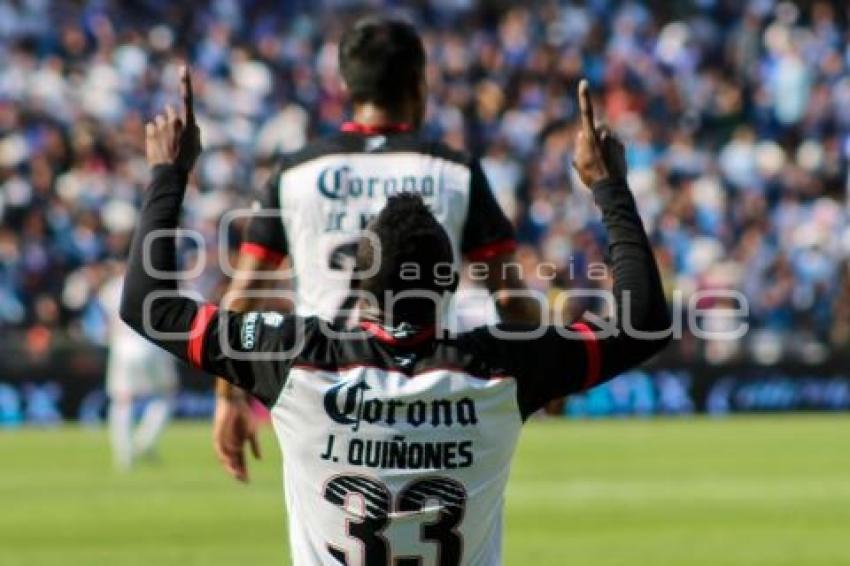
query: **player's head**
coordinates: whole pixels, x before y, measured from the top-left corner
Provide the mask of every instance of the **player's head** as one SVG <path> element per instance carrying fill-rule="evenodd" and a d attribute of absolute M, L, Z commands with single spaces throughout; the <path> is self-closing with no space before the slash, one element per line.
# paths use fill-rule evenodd
<path fill-rule="evenodd" d="M 425 73 L 426 54 L 421 39 L 412 25 L 403 21 L 377 16 L 370 16 L 359 20 L 343 34 L 339 48 L 339 65 L 342 76 L 354 104 L 372 103 L 418 126 L 423 118 L 426 98 Z"/>
<path fill-rule="evenodd" d="M 386 206 L 367 228 L 371 236 L 361 238 L 357 251 L 356 270 L 363 275 L 359 284 L 360 290 L 374 297 L 384 317 L 396 323 L 403 321 L 420 324 L 433 322 L 437 317 L 439 302 L 456 289 L 459 276 L 454 268 L 452 245 L 448 235 L 418 195 L 404 193 L 390 198 Z"/>

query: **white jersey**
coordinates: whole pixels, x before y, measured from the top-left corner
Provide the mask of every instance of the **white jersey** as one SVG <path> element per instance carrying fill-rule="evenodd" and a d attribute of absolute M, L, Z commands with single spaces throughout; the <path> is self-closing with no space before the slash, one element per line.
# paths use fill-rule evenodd
<path fill-rule="evenodd" d="M 340 372 L 297 367 L 289 374 L 289 383 L 272 411 L 274 426 L 284 453 L 284 473 L 292 555 L 296 565 L 360 564 L 392 564 L 405 559 L 410 564 L 500 564 L 503 495 L 521 422 L 513 379 L 483 379 L 444 369 L 427 370 L 412 379 L 407 374 L 357 366 Z"/>
<path fill-rule="evenodd" d="M 435 339 L 433 328 L 389 328 L 366 322 L 340 339 L 324 329 L 343 330 L 316 317 L 250 312 L 201 317 L 209 321 L 204 338 L 188 345 L 195 365 L 224 376 L 268 405 L 283 454 L 286 501 L 293 566 L 496 565 L 501 563 L 503 499 L 512 457 L 523 421 L 550 400 L 589 384 L 587 375 L 598 362 L 588 362 L 588 347 L 580 340 L 566 338 L 553 328 L 536 340 L 503 340 L 485 327 L 447 339 Z M 565 359 L 575 370 L 564 372 Z"/>
<path fill-rule="evenodd" d="M 473 261 L 484 260 L 514 248 L 513 228 L 496 203 L 479 163 L 440 144 L 423 141 L 413 133 L 396 133 L 367 131 L 350 124 L 346 132 L 319 141 L 298 153 L 284 157 L 265 188 L 258 204 L 260 209 L 250 223 L 241 251 L 267 259 L 278 259 L 285 255 L 291 256 L 296 295 L 296 312 L 304 316 L 315 315 L 331 321 L 355 305 L 353 299 L 346 305 L 350 292 L 350 281 L 357 241 L 369 220 L 380 212 L 389 197 L 399 192 L 414 192 L 420 195 L 449 235 L 458 261 L 462 255 Z"/>

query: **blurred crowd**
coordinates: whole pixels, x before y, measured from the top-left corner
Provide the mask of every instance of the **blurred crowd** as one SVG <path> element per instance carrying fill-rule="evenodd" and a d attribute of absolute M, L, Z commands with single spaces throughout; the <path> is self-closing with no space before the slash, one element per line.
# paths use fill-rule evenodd
<path fill-rule="evenodd" d="M 106 322 L 98 291 L 120 268 L 148 174 L 142 147 L 144 121 L 167 102 L 177 102 L 176 64 L 185 57 L 194 67 L 197 112 L 205 147 L 186 205 L 185 224 L 203 233 L 208 249 L 216 250 L 220 215 L 249 201 L 276 154 L 297 149 L 312 137 L 336 130 L 349 113 L 337 73 L 337 42 L 342 29 L 365 11 L 387 10 L 415 21 L 427 44 L 430 95 L 426 134 L 480 155 L 495 194 L 517 226 L 528 284 L 542 292 L 610 285 L 610 280 L 588 277 L 587 266 L 604 258 L 605 242 L 594 206 L 570 169 L 577 80 L 584 75 L 591 81 L 602 119 L 625 141 L 631 184 L 657 253 L 670 299 L 699 307 L 701 325 L 718 331 L 730 324 L 722 308 L 740 306 L 740 297 L 698 294 L 710 290 L 736 290 L 745 299 L 751 331 L 737 340 L 679 340 L 681 352 L 719 362 L 752 355 L 765 363 L 789 355 L 813 362 L 850 343 L 850 225 L 847 221 L 848 161 L 850 154 L 850 8 L 841 2 L 814 1 L 803 6 L 771 0 L 614 1 L 514 3 L 459 0 L 416 2 L 213 0 L 208 2 L 0 0 L 0 328 L 6 337 L 20 332 L 31 352 L 45 351 L 59 340 L 106 341 Z M 214 252 L 194 284 L 207 295 L 220 291 L 222 279 Z M 594 305 L 573 301 L 565 307 L 577 313 Z M 187 262 L 204 260 L 187 246 Z"/>

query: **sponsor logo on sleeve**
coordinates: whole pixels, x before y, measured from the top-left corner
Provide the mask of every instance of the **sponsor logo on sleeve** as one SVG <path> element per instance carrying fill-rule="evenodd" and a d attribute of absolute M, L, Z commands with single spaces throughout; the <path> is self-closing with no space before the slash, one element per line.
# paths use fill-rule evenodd
<path fill-rule="evenodd" d="M 258 312 L 251 312 L 244 315 L 240 332 L 240 338 L 241 348 L 244 350 L 253 350 L 256 344 L 257 334 L 257 321 L 260 315 Z"/>

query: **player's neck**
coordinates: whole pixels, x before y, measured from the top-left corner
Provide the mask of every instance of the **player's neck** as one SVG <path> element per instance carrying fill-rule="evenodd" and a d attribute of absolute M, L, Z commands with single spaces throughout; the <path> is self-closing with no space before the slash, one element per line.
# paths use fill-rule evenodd
<path fill-rule="evenodd" d="M 352 119 L 353 122 L 370 128 L 384 128 L 401 125 L 414 126 L 417 121 L 410 111 L 406 109 L 392 111 L 388 109 L 372 103 L 362 103 L 354 105 Z"/>

